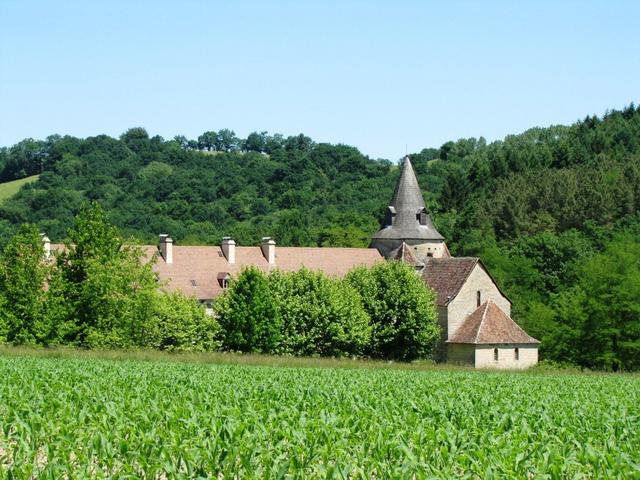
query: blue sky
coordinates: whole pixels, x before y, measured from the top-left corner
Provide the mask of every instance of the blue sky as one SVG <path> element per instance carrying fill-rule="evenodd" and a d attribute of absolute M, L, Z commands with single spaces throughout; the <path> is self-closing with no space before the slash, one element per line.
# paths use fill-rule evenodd
<path fill-rule="evenodd" d="M 87 136 L 103 133 L 117 136 L 131 126 L 144 126 L 151 133 L 170 138 L 179 133 L 195 139 L 202 131 L 232 128 L 240 137 L 260 129 L 289 135 L 303 132 L 318 141 L 352 144 L 371 157 L 399 159 L 407 147 L 410 152 L 462 137 L 483 136 L 491 141 L 536 126 L 570 123 L 589 114 L 603 114 L 606 109 L 619 108 L 640 99 L 640 1 L 489 1 L 485 2 L 371 1 L 227 1 L 54 1 L 0 0 L 0 145 L 8 146 L 26 137 L 41 138 L 54 133 Z"/>

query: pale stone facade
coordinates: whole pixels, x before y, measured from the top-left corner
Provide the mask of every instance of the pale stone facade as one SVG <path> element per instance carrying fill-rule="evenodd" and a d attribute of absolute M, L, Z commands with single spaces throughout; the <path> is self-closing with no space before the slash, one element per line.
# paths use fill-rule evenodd
<path fill-rule="evenodd" d="M 439 258 L 449 257 L 450 255 L 448 250 L 444 241 L 425 241 L 425 242 L 414 244 L 408 242 L 409 246 L 410 244 L 414 250 L 419 258 L 424 258 L 428 257 Z"/>
<path fill-rule="evenodd" d="M 488 274 L 481 264 L 477 263 L 470 274 L 457 295 L 447 306 L 446 310 L 447 316 L 447 336 L 453 335 L 469 315 L 473 313 L 478 307 L 487 300 L 491 299 L 509 316 L 511 312 L 511 303 L 499 290 L 493 280 Z M 478 292 L 480 292 L 480 300 L 478 303 Z"/>
<path fill-rule="evenodd" d="M 478 368 L 503 369 L 526 369 L 538 363 L 538 350 L 537 345 L 525 344 L 494 344 L 496 345 L 450 344 L 448 350 L 448 362 L 461 365 L 472 365 Z"/>
<path fill-rule="evenodd" d="M 538 363 L 538 346 L 529 344 L 497 344 L 495 345 L 489 345 L 475 346 L 475 354 L 474 363 L 476 368 L 520 369 L 526 369 Z M 497 356 L 495 351 L 497 348 Z"/>

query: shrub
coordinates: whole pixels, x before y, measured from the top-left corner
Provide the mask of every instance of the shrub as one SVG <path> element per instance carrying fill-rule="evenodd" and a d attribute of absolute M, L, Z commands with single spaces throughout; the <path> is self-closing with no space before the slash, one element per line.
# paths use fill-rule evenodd
<path fill-rule="evenodd" d="M 204 307 L 195 300 L 180 293 L 167 293 L 158 295 L 155 301 L 153 319 L 153 326 L 149 334 L 149 346 L 157 349 L 175 352 L 198 351 L 210 351 L 217 350 L 221 345 L 220 338 L 221 332 L 219 322 L 212 316 L 207 314 Z"/>

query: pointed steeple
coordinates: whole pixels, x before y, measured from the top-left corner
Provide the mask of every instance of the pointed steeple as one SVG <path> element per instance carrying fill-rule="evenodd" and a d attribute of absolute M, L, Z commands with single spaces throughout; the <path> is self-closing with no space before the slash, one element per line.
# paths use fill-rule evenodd
<path fill-rule="evenodd" d="M 389 207 L 383 228 L 373 235 L 374 243 L 378 239 L 443 241 L 444 237 L 436 230 L 426 209 L 424 201 L 411 161 L 407 155 L 404 160 L 401 175 L 396 187 L 391 204 Z"/>
<path fill-rule="evenodd" d="M 407 155 L 404 160 L 401 175 L 395 189 L 391 204 L 397 211 L 410 209 L 411 210 L 418 210 L 425 207 L 423 198 L 411 161 Z"/>

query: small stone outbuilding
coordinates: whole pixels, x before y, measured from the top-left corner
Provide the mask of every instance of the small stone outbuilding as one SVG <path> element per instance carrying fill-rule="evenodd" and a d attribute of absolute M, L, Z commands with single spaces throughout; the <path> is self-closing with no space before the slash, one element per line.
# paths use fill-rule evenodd
<path fill-rule="evenodd" d="M 493 300 L 489 299 L 468 316 L 463 323 L 447 341 L 448 361 L 452 363 L 469 364 L 473 365 L 477 368 L 495 368 L 518 369 L 527 368 L 534 365 L 538 362 L 538 347 L 539 341 L 530 336 L 513 321 Z"/>

